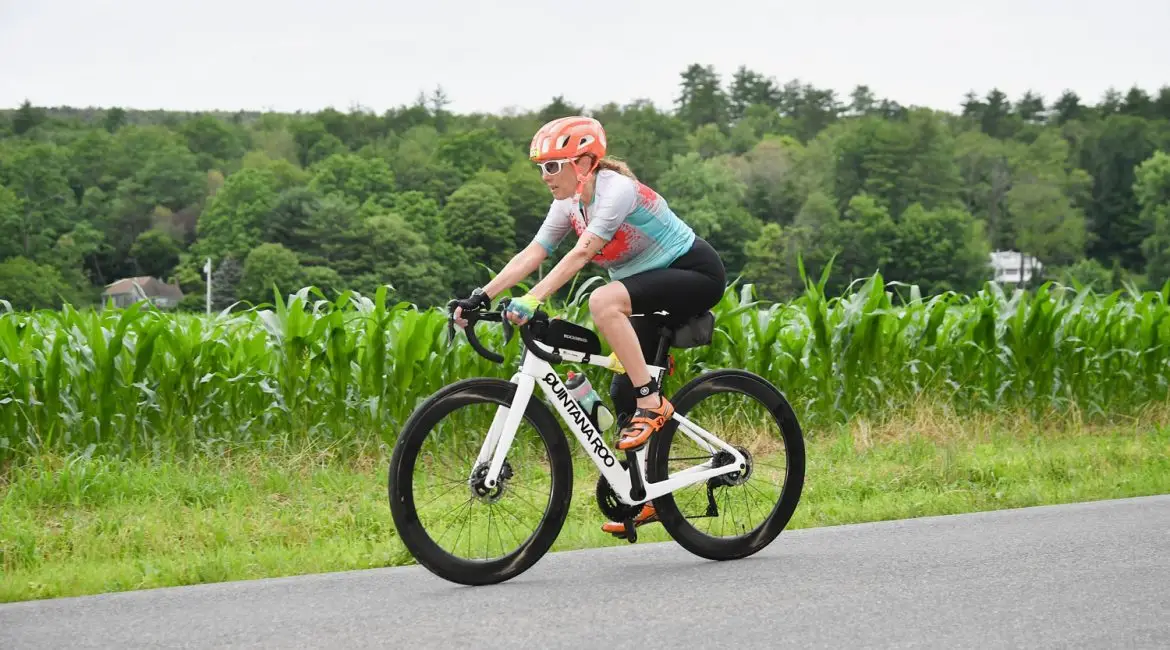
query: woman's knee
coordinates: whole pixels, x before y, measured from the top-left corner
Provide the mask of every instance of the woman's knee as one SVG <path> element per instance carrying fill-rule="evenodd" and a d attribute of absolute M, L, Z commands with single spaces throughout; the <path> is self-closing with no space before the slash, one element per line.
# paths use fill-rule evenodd
<path fill-rule="evenodd" d="M 628 293 L 623 285 L 619 282 L 612 282 L 593 291 L 590 296 L 589 303 L 590 312 L 594 320 L 619 314 L 629 316 L 630 302 Z"/>

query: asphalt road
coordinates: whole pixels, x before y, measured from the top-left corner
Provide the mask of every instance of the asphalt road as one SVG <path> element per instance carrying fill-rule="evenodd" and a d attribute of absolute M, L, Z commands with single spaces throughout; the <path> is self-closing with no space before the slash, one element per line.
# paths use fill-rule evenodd
<path fill-rule="evenodd" d="M 645 544 L 547 555 L 525 574 L 505 584 L 474 588 L 453 585 L 413 567 L 218 584 L 0 605 L 0 648 L 160 647 L 603 648 L 779 647 L 886 648 L 1142 648 L 1170 648 L 1170 495 L 1164 496 L 784 532 L 766 551 L 745 560 L 721 563 L 696 558 L 674 544 Z"/>

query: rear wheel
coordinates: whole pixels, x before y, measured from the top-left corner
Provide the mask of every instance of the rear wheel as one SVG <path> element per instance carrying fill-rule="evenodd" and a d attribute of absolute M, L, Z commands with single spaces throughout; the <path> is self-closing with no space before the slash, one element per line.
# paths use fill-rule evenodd
<path fill-rule="evenodd" d="M 678 543 L 691 552 L 707 559 L 724 560 L 746 557 L 764 548 L 780 534 L 794 513 L 802 491 L 805 469 L 805 451 L 800 427 L 788 401 L 773 385 L 755 374 L 740 370 L 721 370 L 700 375 L 679 390 L 670 400 L 679 414 L 743 452 L 749 461 L 746 470 L 703 481 L 653 500 L 663 526 Z M 723 451 L 709 452 L 678 427 L 678 421 L 672 421 L 651 439 L 646 472 L 651 482 L 667 480 L 671 474 L 707 461 L 716 466 L 731 461 L 731 456 Z"/>
<path fill-rule="evenodd" d="M 566 519 L 572 491 L 571 455 L 566 440 L 552 412 L 534 395 L 529 402 L 501 471 L 498 484 L 488 489 L 484 482 L 488 463 L 476 466 L 476 458 L 498 408 L 511 405 L 517 385 L 500 379 L 480 378 L 460 381 L 440 391 L 418 407 L 403 429 L 390 460 L 388 488 L 390 509 L 401 540 L 419 563 L 438 576 L 460 584 L 477 585 L 496 583 L 515 577 L 532 566 L 552 546 Z"/>

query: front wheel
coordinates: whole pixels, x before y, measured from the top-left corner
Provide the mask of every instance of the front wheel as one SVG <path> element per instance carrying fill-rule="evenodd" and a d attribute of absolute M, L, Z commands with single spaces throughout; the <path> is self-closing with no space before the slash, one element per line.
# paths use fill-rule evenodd
<path fill-rule="evenodd" d="M 517 386 L 501 379 L 477 378 L 457 382 L 434 395 L 416 409 L 401 432 L 390 461 L 388 487 L 390 509 L 400 538 L 419 563 L 436 575 L 459 584 L 480 585 L 506 581 L 531 567 L 552 546 L 566 519 L 572 491 L 571 451 L 554 415 L 535 395 L 530 399 L 499 475 L 499 483 L 489 490 L 484 483 L 488 463 L 476 466 L 477 456 L 498 410 L 510 408 Z"/>
<path fill-rule="evenodd" d="M 676 411 L 701 428 L 740 450 L 748 459 L 747 469 L 697 483 L 653 499 L 662 524 L 675 541 L 692 553 L 708 559 L 725 560 L 747 557 L 764 548 L 780 534 L 794 513 L 802 490 L 805 471 L 805 450 L 800 426 L 787 399 L 771 384 L 756 374 L 740 370 L 719 370 L 698 376 L 679 390 L 671 399 Z M 665 481 L 673 474 L 707 461 L 715 467 L 734 458 L 726 452 L 711 453 L 683 431 L 675 419 L 651 438 L 647 472 L 651 482 Z"/>

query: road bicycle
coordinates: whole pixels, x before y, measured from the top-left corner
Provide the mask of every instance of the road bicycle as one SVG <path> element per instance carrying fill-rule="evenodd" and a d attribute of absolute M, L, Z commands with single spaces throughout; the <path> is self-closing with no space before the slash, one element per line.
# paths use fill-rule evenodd
<path fill-rule="evenodd" d="M 417 406 L 402 429 L 390 459 L 388 482 L 389 504 L 399 537 L 417 562 L 439 577 L 464 585 L 501 583 L 526 571 L 551 548 L 568 516 L 574 481 L 572 450 L 557 419 L 565 425 L 600 472 L 596 488 L 597 506 L 607 518 L 625 524 L 621 537 L 636 542 L 635 516 L 649 500 L 668 535 L 688 551 L 707 559 L 728 560 L 746 557 L 763 549 L 783 531 L 797 507 L 804 481 L 805 451 L 801 428 L 788 401 L 776 387 L 758 375 L 739 369 L 710 370 L 697 375 L 669 398 L 676 409 L 672 419 L 645 444 L 618 457 L 594 417 L 571 395 L 553 365 L 572 363 L 625 373 L 615 354 L 603 356 L 599 336 L 589 329 L 539 310 L 527 323 L 516 328 L 502 315 L 509 299 L 505 298 L 495 311 L 463 312 L 465 337 L 479 355 L 500 364 L 504 356 L 485 347 L 475 332 L 478 321 L 501 323 L 506 346 L 518 328 L 523 344 L 518 369 L 510 379 L 479 377 L 456 381 L 430 396 Z M 715 330 L 712 312 L 679 323 L 664 312 L 645 316 L 655 319 L 660 337 L 656 357 L 647 366 L 660 387 L 674 370 L 672 349 L 709 345 Z M 750 408 L 721 406 L 720 397 L 748 397 Z M 696 455 L 671 457 L 672 443 L 694 445 Z M 460 547 L 483 547 L 482 554 L 469 558 L 456 555 Z M 719 534 L 702 530 L 704 519 L 720 519 Z M 448 342 L 454 340 L 453 302 L 448 308 Z M 778 490 L 758 479 L 768 476 L 783 480 Z M 430 505 L 441 513 L 433 519 L 421 513 Z M 693 414 L 708 404 L 718 404 L 710 414 Z M 476 415 L 461 415 L 461 409 L 485 408 Z M 453 549 L 443 546 L 455 529 Z M 695 515 L 682 512 L 697 503 Z M 505 536 L 517 544 L 508 551 Z M 535 396 L 538 387 L 548 404 Z M 432 487 L 438 494 L 421 496 Z M 723 440 L 735 436 L 739 445 Z"/>

